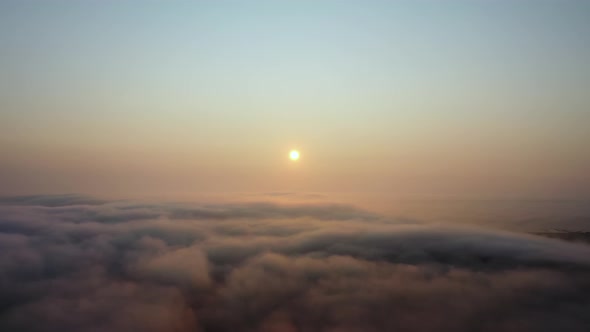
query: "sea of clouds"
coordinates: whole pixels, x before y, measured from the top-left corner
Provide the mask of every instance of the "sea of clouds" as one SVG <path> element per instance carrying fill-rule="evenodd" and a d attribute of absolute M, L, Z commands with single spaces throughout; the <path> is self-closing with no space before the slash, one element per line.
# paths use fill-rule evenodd
<path fill-rule="evenodd" d="M 450 226 L 389 218 L 347 205 L 252 203 L 184 204 L 104 200 L 68 195 L 8 197 L 0 198 L 0 331 L 179 331 L 340 331 L 590 331 L 590 246 L 526 234 L 464 226 Z"/>

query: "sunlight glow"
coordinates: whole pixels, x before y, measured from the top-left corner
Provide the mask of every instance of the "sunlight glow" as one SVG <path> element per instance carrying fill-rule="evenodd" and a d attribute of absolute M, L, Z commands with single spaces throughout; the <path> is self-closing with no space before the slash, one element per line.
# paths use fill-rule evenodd
<path fill-rule="evenodd" d="M 289 156 L 292 161 L 297 161 L 299 159 L 300 155 L 298 151 L 296 150 L 292 150 L 289 155 Z"/>

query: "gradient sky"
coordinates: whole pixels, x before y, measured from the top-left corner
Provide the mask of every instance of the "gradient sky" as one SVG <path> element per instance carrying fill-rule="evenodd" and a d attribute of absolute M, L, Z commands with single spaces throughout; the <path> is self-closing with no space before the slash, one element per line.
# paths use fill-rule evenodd
<path fill-rule="evenodd" d="M 523 198 L 590 198 L 590 1 L 473 1 L 0 1 L 0 194 L 50 193 L 133 194 L 226 191 L 291 191 L 378 192 L 409 196 Z M 296 164 L 287 160 L 290 148 L 300 149 L 302 157 Z"/>

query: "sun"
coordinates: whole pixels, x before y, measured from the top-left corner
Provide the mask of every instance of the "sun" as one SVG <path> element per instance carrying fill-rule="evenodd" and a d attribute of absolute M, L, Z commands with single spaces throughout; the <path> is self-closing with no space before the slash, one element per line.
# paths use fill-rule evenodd
<path fill-rule="evenodd" d="M 300 155 L 300 153 L 296 150 L 291 150 L 289 154 L 290 159 L 293 161 L 297 161 L 299 159 Z"/>

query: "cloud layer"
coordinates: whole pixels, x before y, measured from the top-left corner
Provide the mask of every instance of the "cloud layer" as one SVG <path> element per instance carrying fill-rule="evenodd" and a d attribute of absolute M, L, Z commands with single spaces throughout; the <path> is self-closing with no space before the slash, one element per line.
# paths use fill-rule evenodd
<path fill-rule="evenodd" d="M 346 205 L 279 205 L 267 203 L 217 204 L 202 205 L 105 201 L 75 196 L 0 198 L 0 331 L 334 331 L 588 331 L 590 327 L 590 246 L 529 235 L 464 227 L 438 226 L 404 220 L 392 220 Z"/>

